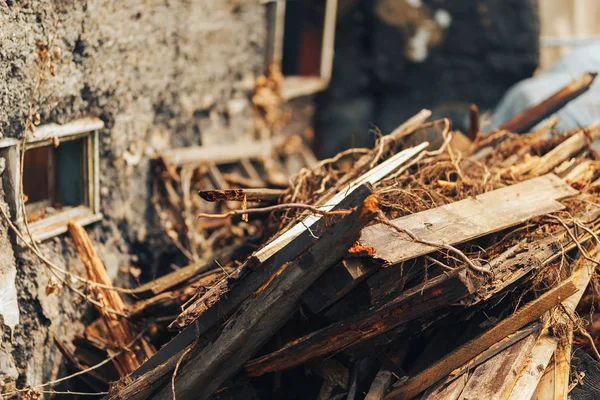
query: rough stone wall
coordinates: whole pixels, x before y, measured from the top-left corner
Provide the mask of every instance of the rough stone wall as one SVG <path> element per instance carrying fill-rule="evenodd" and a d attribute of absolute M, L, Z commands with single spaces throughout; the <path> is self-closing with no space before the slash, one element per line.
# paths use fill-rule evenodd
<path fill-rule="evenodd" d="M 161 261 L 149 249 L 169 251 L 155 223 L 150 203 L 149 160 L 156 151 L 171 147 L 226 142 L 252 133 L 250 98 L 256 76 L 264 71 L 266 24 L 264 5 L 255 0 L 129 0 L 125 1 L 103 0 L 0 0 L 0 137 L 20 137 L 29 123 L 65 123 L 75 118 L 90 115 L 99 117 L 107 124 L 101 133 L 101 201 L 104 220 L 87 228 L 111 276 L 116 276 L 120 267 L 135 263 L 147 266 L 151 274 L 156 272 Z M 83 326 L 87 308 L 83 301 L 66 289 L 59 294 L 44 294 L 50 274 L 31 253 L 13 243 L 16 253 L 18 300 L 22 317 L 14 332 L 5 326 L 0 351 L 0 375 L 16 377 L 19 386 L 38 384 L 56 375 L 60 364 L 52 333 L 67 343 Z M 66 269 L 81 274 L 85 273 L 67 235 L 43 242 L 41 249 L 50 259 Z M 6 246 L 0 246 L 0 264 L 5 262 Z M 0 243 L 6 243 L 6 228 L 1 228 Z"/>

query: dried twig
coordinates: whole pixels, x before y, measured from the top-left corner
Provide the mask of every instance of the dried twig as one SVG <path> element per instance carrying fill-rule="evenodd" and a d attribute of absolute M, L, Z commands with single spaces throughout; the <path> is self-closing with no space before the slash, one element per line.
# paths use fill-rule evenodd
<path fill-rule="evenodd" d="M 308 210 L 312 212 L 323 216 L 338 215 L 349 215 L 353 210 L 324 211 L 315 206 L 299 203 L 286 203 L 260 208 L 254 208 L 242 210 L 232 210 L 226 213 L 220 214 L 216 214 L 200 213 L 197 215 L 197 219 L 204 218 L 210 218 L 223 219 L 238 215 L 269 213 L 275 211 L 292 209 L 294 208 Z"/>
<path fill-rule="evenodd" d="M 186 355 L 190 352 L 192 348 L 188 347 L 180 357 L 176 364 L 171 380 L 171 384 L 172 396 L 173 400 L 176 400 L 175 383 L 176 376 L 181 363 Z"/>
<path fill-rule="evenodd" d="M 468 257 L 460 250 L 453 246 L 446 244 L 433 242 L 421 239 L 408 229 L 400 227 L 391 221 L 380 210 L 377 221 L 385 225 L 390 227 L 400 233 L 406 234 L 409 238 L 415 242 L 450 251 L 456 254 L 465 262 L 469 269 L 477 273 L 484 274 L 493 277 L 493 271 L 475 265 L 472 260 Z"/>
<path fill-rule="evenodd" d="M 590 257 L 587 252 L 582 246 L 579 240 L 577 239 L 576 234 L 573 233 L 565 221 L 561 218 L 557 216 L 551 215 L 547 215 L 546 217 L 553 219 L 559 222 L 563 227 L 580 252 L 582 257 L 600 267 L 600 262 Z"/>

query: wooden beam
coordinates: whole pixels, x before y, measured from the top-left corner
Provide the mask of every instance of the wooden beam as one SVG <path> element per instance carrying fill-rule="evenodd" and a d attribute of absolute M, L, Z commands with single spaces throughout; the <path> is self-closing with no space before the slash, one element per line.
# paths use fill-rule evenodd
<path fill-rule="evenodd" d="M 526 305 L 484 333 L 475 338 L 413 377 L 409 378 L 405 384 L 391 392 L 385 399 L 409 399 L 415 396 L 454 370 L 486 350 L 491 346 L 526 325 L 534 321 L 563 300 L 575 293 L 577 289 L 571 280 L 567 280 Z"/>
<path fill-rule="evenodd" d="M 526 132 L 532 128 L 538 123 L 550 116 L 562 108 L 571 101 L 587 91 L 591 86 L 597 74 L 588 72 L 577 78 L 567 85 L 546 99 L 518 114 L 498 128 L 498 130 L 506 130 L 512 132 L 521 133 Z"/>
<path fill-rule="evenodd" d="M 345 255 L 348 249 L 356 240 L 361 229 L 377 215 L 378 211 L 376 198 L 370 195 L 356 210 L 329 227 L 309 249 L 299 259 L 289 262 L 278 263 L 278 270 L 240 306 L 214 341 L 192 355 L 179 371 L 174 383 L 174 389 L 178 396 L 186 398 L 206 399 L 234 373 L 292 316 L 298 305 L 302 294 L 321 274 Z M 172 386 L 167 385 L 154 398 L 159 399 L 172 399 Z"/>
<path fill-rule="evenodd" d="M 124 318 L 109 312 L 106 308 L 112 309 L 125 315 L 125 305 L 118 292 L 107 288 L 96 287 L 91 290 L 96 293 L 99 302 L 102 306 L 96 306 L 107 327 L 108 338 L 115 351 L 127 348 L 135 340 L 137 333 L 134 325 Z M 95 250 L 91 241 L 84 228 L 73 221 L 68 222 L 68 228 L 80 258 L 86 269 L 88 280 L 110 287 L 112 283 L 101 260 Z M 153 346 L 141 337 L 133 348 L 115 357 L 112 361 L 121 377 L 132 372 L 156 351 Z"/>
<path fill-rule="evenodd" d="M 549 172 L 562 163 L 579 152 L 587 145 L 592 143 L 596 138 L 600 137 L 600 123 L 597 123 L 581 130 L 551 150 L 532 164 L 532 168 L 529 172 L 530 175 L 540 175 Z M 527 172 L 527 170 L 523 170 L 523 172 Z"/>

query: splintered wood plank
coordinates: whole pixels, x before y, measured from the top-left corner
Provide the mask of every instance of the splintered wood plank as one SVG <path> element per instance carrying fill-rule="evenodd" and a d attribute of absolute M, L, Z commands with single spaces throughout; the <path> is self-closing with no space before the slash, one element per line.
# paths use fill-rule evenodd
<path fill-rule="evenodd" d="M 124 376 L 130 374 L 155 352 L 154 347 L 141 336 L 136 342 L 137 328 L 125 318 L 114 314 L 107 310 L 111 309 L 121 314 L 125 314 L 125 305 L 118 292 L 110 289 L 112 283 L 100 258 L 95 250 L 91 241 L 84 228 L 73 221 L 68 221 L 68 228 L 79 256 L 86 269 L 88 280 L 101 284 L 106 287 L 94 287 L 90 290 L 97 296 L 99 305 L 95 306 L 106 325 L 109 343 L 113 351 L 124 349 L 134 343 L 138 344 L 127 351 L 114 357 L 113 362 L 120 376 Z"/>
<path fill-rule="evenodd" d="M 520 371 L 536 342 L 537 334 L 532 334 L 513 345 L 476 368 L 466 385 L 459 399 L 480 399 L 499 400 L 505 398 L 512 388 L 519 375 Z"/>
<path fill-rule="evenodd" d="M 564 299 L 574 294 L 577 290 L 574 284 L 569 280 L 550 290 L 538 298 L 530 302 L 502 321 L 484 333 L 462 346 L 413 377 L 409 378 L 404 385 L 399 387 L 386 396 L 387 400 L 395 399 L 399 400 L 412 398 L 454 370 L 483 352 L 493 345 L 514 332 L 537 319 Z"/>
<path fill-rule="evenodd" d="M 539 159 L 535 164 L 530 172 L 531 175 L 539 175 L 550 171 L 576 154 L 593 141 L 600 136 L 600 123 L 596 123 L 586 128 L 581 130 L 559 145 L 554 148 Z"/>
<path fill-rule="evenodd" d="M 575 190 L 554 175 L 552 174 L 489 192 L 476 197 L 396 219 L 396 224 L 413 232 L 417 237 L 437 243 L 455 244 L 471 240 L 521 223 L 538 216 L 559 210 L 564 207 L 555 200 L 576 194 Z M 320 312 L 347 293 L 359 283 L 374 273 L 368 281 L 374 303 L 401 285 L 403 281 L 392 271 L 385 269 L 379 269 L 377 265 L 358 269 L 353 266 L 340 264 L 333 267 L 317 281 L 312 290 L 304 296 L 312 312 Z M 383 260 L 384 265 L 393 265 L 434 251 L 436 248 L 412 241 L 405 235 L 383 225 L 379 224 L 364 228 L 359 243 L 365 248 L 375 250 L 374 257 Z M 409 270 L 409 275 L 417 273 L 417 269 L 399 268 L 405 273 Z"/>
<path fill-rule="evenodd" d="M 548 174 L 464 200 L 396 219 L 394 223 L 401 227 L 409 230 L 422 240 L 448 244 L 457 244 L 499 231 L 524 222 L 534 217 L 561 210 L 565 207 L 556 200 L 577 194 L 577 191 L 553 174 Z M 436 250 L 434 247 L 412 241 L 408 236 L 382 224 L 366 227 L 361 234 L 360 245 L 376 248 L 374 257 L 381 259 L 387 264 L 394 264 L 426 254 Z"/>
<path fill-rule="evenodd" d="M 555 362 L 554 357 L 552 357 L 537 386 L 531 400 L 541 400 L 554 399 L 555 387 Z"/>
<path fill-rule="evenodd" d="M 518 133 L 526 132 L 540 122 L 558 111 L 571 101 L 586 92 L 591 86 L 597 74 L 587 72 L 560 89 L 560 90 L 533 106 L 516 115 L 497 129 L 500 130 L 506 130 Z"/>
<path fill-rule="evenodd" d="M 477 367 L 496 355 L 533 333 L 541 331 L 542 327 L 542 322 L 535 322 L 508 336 L 495 344 L 468 362 L 457 368 L 453 371 L 443 380 L 428 388 L 423 399 L 431 400 L 426 395 L 436 395 L 431 399 L 446 399 L 446 394 L 448 394 L 448 400 L 456 398 L 452 394 L 457 387 L 453 384 L 455 380 L 460 379 L 464 380 L 460 390 L 461 392 L 468 380 L 469 373 Z M 460 395 L 459 391 L 456 396 Z"/>
<path fill-rule="evenodd" d="M 530 399 L 533 397 L 537 387 L 556 349 L 558 343 L 558 339 L 552 336 L 546 331 L 537 340 L 532 350 L 528 361 L 519 376 L 510 395 L 509 400 Z"/>

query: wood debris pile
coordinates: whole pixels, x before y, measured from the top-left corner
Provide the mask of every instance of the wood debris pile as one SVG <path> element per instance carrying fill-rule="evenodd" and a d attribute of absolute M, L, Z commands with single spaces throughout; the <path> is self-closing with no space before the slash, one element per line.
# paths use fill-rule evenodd
<path fill-rule="evenodd" d="M 245 186 L 237 179 L 235 187 L 209 164 L 182 166 L 171 156 L 156 179 L 159 213 L 169 205 L 173 211 L 162 218 L 172 223 L 165 231 L 187 251 L 193 263 L 131 291 L 135 299 L 129 312 L 128 339 L 137 332 L 148 341 L 134 353 L 155 346 L 161 349 L 129 375 L 119 368 L 120 381 L 112 383 L 107 399 L 306 398 L 333 399 L 488 399 L 566 398 L 568 390 L 579 391 L 598 368 L 592 359 L 587 374 L 576 369 L 585 362 L 573 360 L 573 343 L 579 344 L 578 352 L 595 356 L 595 339 L 587 333 L 593 317 L 576 312 L 595 308 L 595 269 L 600 257 L 600 160 L 591 145 L 600 134 L 600 124 L 564 133 L 551 131 L 556 119 L 534 132 L 520 135 L 501 129 L 466 146 L 448 120 L 427 122 L 431 112 L 424 110 L 379 140 L 373 149 L 352 149 L 299 170 L 286 188 Z M 201 197 L 182 200 L 204 173 L 229 185 L 201 191 Z M 224 237 L 236 231 L 236 240 L 210 240 L 220 228 Z M 439 147 L 418 139 L 438 137 Z M 216 201 L 220 208 L 207 209 L 204 200 Z"/>

